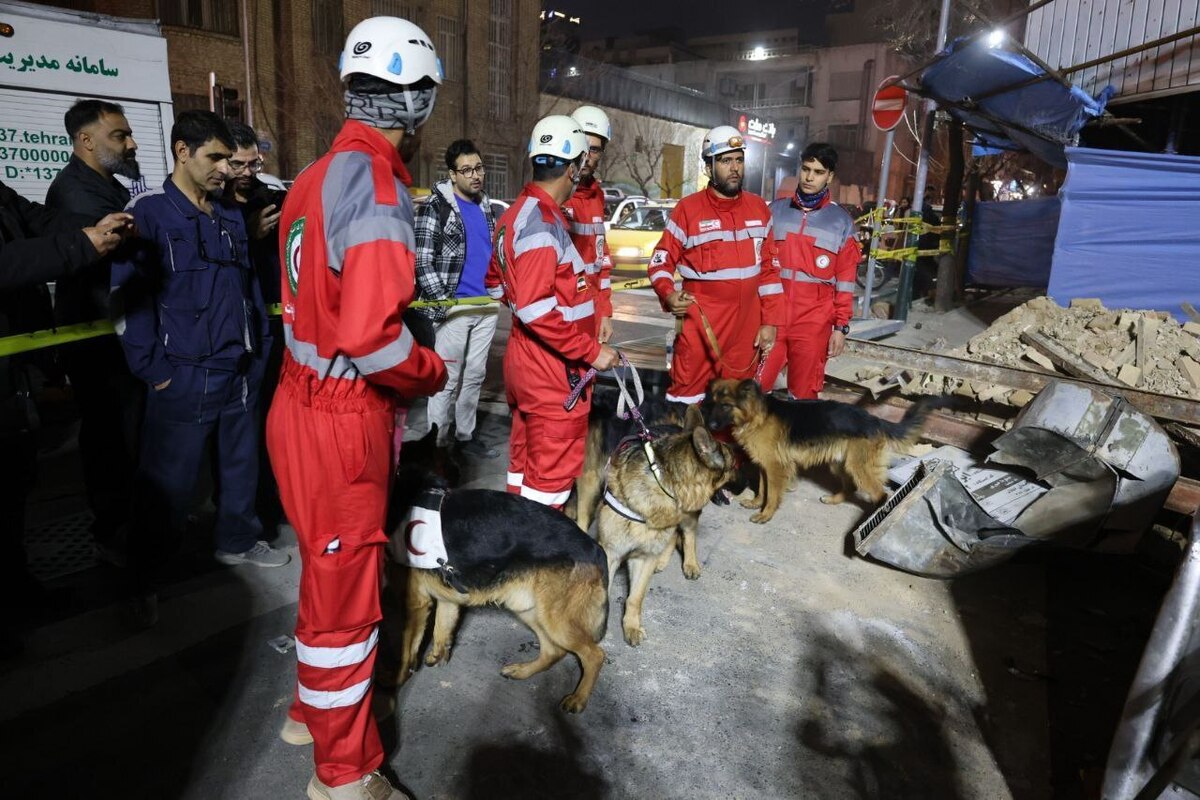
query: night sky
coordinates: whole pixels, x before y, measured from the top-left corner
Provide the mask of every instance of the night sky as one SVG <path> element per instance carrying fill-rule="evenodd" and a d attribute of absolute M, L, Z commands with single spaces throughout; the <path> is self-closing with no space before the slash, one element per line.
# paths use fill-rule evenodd
<path fill-rule="evenodd" d="M 628 35 L 658 28 L 680 27 L 689 36 L 721 34 L 820 24 L 826 0 L 755 0 L 748 2 L 705 0 L 556 0 L 544 0 L 542 8 L 557 10 L 582 19 L 582 39 Z"/>

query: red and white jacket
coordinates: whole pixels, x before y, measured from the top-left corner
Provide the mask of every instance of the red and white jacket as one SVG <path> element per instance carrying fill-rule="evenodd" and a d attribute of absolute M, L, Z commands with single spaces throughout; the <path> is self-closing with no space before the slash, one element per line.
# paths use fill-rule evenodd
<path fill-rule="evenodd" d="M 775 255 L 770 212 L 761 197 L 744 191 L 734 198 L 723 198 L 708 188 L 682 199 L 675 207 L 649 264 L 648 271 L 653 288 L 662 302 L 677 289 L 673 272 L 678 271 L 684 289 L 694 295 L 707 315 L 753 304 L 761 307 L 761 325 L 778 325 L 783 322 L 782 287 Z M 752 339 L 758 330 L 751 330 L 746 333 Z"/>
<path fill-rule="evenodd" d="M 855 235 L 854 221 L 846 211 L 827 197 L 819 207 L 807 212 L 796 204 L 794 198 L 782 198 L 771 203 L 770 208 L 781 276 L 785 288 L 787 323 L 825 322 L 831 317 L 833 326 L 848 325 L 853 313 L 853 300 L 861 251 Z"/>
<path fill-rule="evenodd" d="M 408 398 L 432 394 L 446 382 L 446 368 L 435 352 L 417 344 L 400 317 L 414 296 L 415 266 L 412 204 L 406 188 L 412 181 L 398 153 L 379 132 L 358 122 L 347 120 L 328 153 L 299 174 L 284 203 L 279 229 L 283 272 L 281 279 L 284 334 L 289 357 L 312 372 L 316 381 L 368 382 Z"/>
<path fill-rule="evenodd" d="M 508 304 L 515 319 L 505 353 L 505 373 L 507 386 L 528 413 L 563 414 L 562 403 L 571 388 L 567 378 L 567 367 L 584 369 L 598 357 L 601 347 L 596 338 L 596 291 L 588 279 L 586 266 L 573 245 L 564 213 L 547 193 L 531 183 L 525 186 L 518 198 L 497 222 L 493 254 L 485 284 L 489 295 Z"/>
<path fill-rule="evenodd" d="M 585 265 L 589 281 L 597 291 L 596 300 L 596 317 L 612 317 L 611 282 L 612 258 L 606 242 L 605 215 L 605 199 L 601 182 L 597 179 L 579 183 L 571 197 L 563 206 L 572 240 Z"/>

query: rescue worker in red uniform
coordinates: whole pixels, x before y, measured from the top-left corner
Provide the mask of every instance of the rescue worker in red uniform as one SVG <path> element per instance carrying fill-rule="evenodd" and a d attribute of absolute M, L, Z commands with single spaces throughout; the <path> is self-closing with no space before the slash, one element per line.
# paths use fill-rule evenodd
<path fill-rule="evenodd" d="M 744 141 L 736 129 L 721 125 L 707 133 L 701 149 L 710 186 L 681 200 L 674 209 L 648 267 L 650 281 L 664 308 L 683 321 L 675 342 L 667 400 L 691 404 L 702 402 L 712 378 L 753 378 L 761 360 L 771 350 L 782 315 L 782 292 L 771 233 L 770 212 L 761 197 L 741 190 L 744 173 Z M 680 287 L 675 284 L 674 271 L 683 279 Z"/>
<path fill-rule="evenodd" d="M 605 195 L 600 181 L 595 174 L 611 135 L 611 126 L 608 116 L 603 110 L 593 106 L 580 106 L 571 115 L 585 134 L 588 144 L 588 151 L 581 168 L 581 178 L 571 197 L 563 206 L 572 240 L 587 269 L 588 280 L 596 290 L 596 323 L 597 337 L 600 342 L 608 342 L 612 334 L 611 278 L 612 262 L 605 235 Z"/>
<path fill-rule="evenodd" d="M 827 359 L 842 354 L 849 330 L 860 251 L 852 216 L 830 199 L 830 185 L 836 169 L 838 154 L 830 144 L 812 143 L 802 152 L 800 181 L 795 197 L 776 200 L 770 205 L 774 237 L 783 281 L 786 321 L 779 334 L 779 343 L 767 359 L 760 385 L 769 392 L 786 362 L 788 391 L 794 399 L 815 399 L 823 386 Z"/>
<path fill-rule="evenodd" d="M 597 295 L 583 261 L 572 242 L 567 221 L 561 209 L 580 177 L 582 160 L 588 155 L 587 139 L 577 123 L 569 116 L 549 116 L 536 123 L 529 144 L 534 177 L 497 223 L 495 245 L 485 284 L 490 295 L 507 303 L 513 314 L 512 327 L 504 357 L 504 376 L 512 420 L 507 490 L 558 509 L 562 507 L 582 470 L 591 390 L 584 392 L 570 410 L 563 403 L 590 366 L 600 371 L 613 367 L 618 359 L 615 349 L 597 339 L 595 312 Z"/>
<path fill-rule="evenodd" d="M 358 24 L 348 35 L 339 70 L 346 83 L 347 120 L 328 153 L 301 173 L 284 203 L 280 225 L 283 320 L 286 348 L 280 381 L 268 418 L 268 447 L 286 516 L 297 531 L 302 567 L 296 635 L 298 692 L 280 736 L 292 744 L 314 743 L 315 772 L 306 789 L 309 800 L 400 800 L 407 797 L 377 771 L 385 757 L 371 709 L 372 682 L 381 615 L 380 588 L 386 536 L 384 526 L 392 463 L 394 415 L 397 403 L 438 391 L 446 381 L 446 367 L 434 351 L 417 345 L 400 318 L 415 293 L 414 216 L 402 154 L 412 155 L 415 130 L 430 116 L 443 74 L 431 41 L 418 26 L 396 17 L 373 17 Z"/>

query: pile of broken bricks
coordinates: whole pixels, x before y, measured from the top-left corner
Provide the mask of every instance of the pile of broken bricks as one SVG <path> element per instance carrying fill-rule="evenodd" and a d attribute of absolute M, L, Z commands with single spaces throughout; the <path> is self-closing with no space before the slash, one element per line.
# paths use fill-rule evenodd
<path fill-rule="evenodd" d="M 1076 299 L 1065 309 L 1047 297 L 1037 297 L 1003 315 L 984 331 L 972 338 L 965 347 L 944 352 L 949 355 L 989 364 L 1048 373 L 1190 399 L 1200 399 L 1200 320 L 1181 324 L 1167 312 L 1106 309 L 1099 299 Z M 906 394 L 952 394 L 1021 408 L 1034 398 L 1031 392 L 995 384 L 979 385 L 957 377 L 871 368 L 858 372 L 858 381 L 869 389 L 876 384 L 897 386 Z"/>

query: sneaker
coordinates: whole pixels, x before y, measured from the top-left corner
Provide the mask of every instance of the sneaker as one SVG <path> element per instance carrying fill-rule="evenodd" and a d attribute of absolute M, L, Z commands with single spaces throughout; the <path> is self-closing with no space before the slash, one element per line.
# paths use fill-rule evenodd
<path fill-rule="evenodd" d="M 363 776 L 359 780 L 336 787 L 330 787 L 322 783 L 314 773 L 307 787 L 307 795 L 310 800 L 414 800 L 412 796 L 396 788 L 380 772 L 376 771 Z"/>
<path fill-rule="evenodd" d="M 476 439 L 462 441 L 458 441 L 456 444 L 457 451 L 463 455 L 477 458 L 490 459 L 496 458 L 500 453 L 498 449 L 491 447 Z"/>
<path fill-rule="evenodd" d="M 282 567 L 290 562 L 290 555 L 279 550 L 274 549 L 266 541 L 258 541 L 253 547 L 242 553 L 229 553 L 222 551 L 216 551 L 215 558 L 220 563 L 233 566 L 244 564 L 248 564 L 260 567 Z"/>

